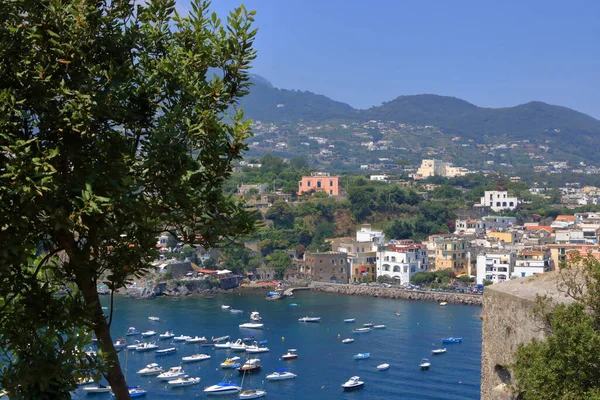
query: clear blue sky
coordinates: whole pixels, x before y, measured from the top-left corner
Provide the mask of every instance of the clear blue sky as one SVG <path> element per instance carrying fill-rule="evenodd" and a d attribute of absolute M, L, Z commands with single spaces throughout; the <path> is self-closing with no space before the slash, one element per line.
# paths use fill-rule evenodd
<path fill-rule="evenodd" d="M 358 108 L 367 108 L 406 94 L 432 93 L 459 97 L 480 106 L 491 107 L 511 106 L 534 100 L 570 107 L 600 119 L 600 0 L 556 1 L 552 0 L 248 0 L 243 2 L 247 8 L 256 10 L 259 32 L 256 43 L 258 55 L 253 72 L 264 77 L 280 88 L 307 90 L 325 95 Z M 221 16 L 242 2 L 238 0 L 213 0 L 212 8 Z M 177 0 L 179 11 L 186 11 L 188 0 Z"/>

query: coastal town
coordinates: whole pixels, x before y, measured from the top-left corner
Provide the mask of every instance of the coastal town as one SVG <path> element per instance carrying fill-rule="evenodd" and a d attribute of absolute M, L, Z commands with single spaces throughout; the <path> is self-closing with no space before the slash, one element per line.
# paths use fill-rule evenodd
<path fill-rule="evenodd" d="M 250 267 L 244 264 L 236 270 L 220 258 L 221 249 L 188 248 L 187 256 L 170 259 L 164 254 L 177 254 L 183 242 L 170 249 L 168 235 L 161 236 L 157 244 L 162 255 L 154 264 L 171 278 L 190 280 L 208 279 L 223 284 L 218 287 L 229 288 L 254 282 L 282 280 L 292 285 L 305 285 L 314 282 L 394 287 L 412 290 L 427 290 L 457 293 L 481 294 L 485 285 L 541 274 L 556 269 L 574 251 L 600 258 L 600 212 L 589 211 L 543 217 L 539 215 L 516 216 L 515 211 L 530 201 L 520 198 L 505 190 L 487 190 L 471 207 L 460 209 L 459 216 L 449 223 L 454 229 L 450 232 L 434 232 L 419 240 L 392 237 L 368 223 L 356 224 L 356 228 L 345 230 L 353 235 L 323 238 L 327 251 L 297 250 L 298 243 L 291 243 L 283 253 L 289 258 L 283 270 L 264 262 Z M 315 172 L 299 179 L 296 193 L 269 192 L 267 184 L 244 184 L 237 187 L 237 195 L 248 200 L 248 205 L 268 218 L 271 208 L 278 203 L 295 207 L 317 196 L 326 199 L 339 199 L 347 196 L 341 178 L 324 172 Z M 437 176 L 448 178 L 467 175 L 468 171 L 433 159 L 426 159 L 411 179 L 411 185 L 384 174 L 367 176 L 372 182 L 407 188 L 424 179 Z M 600 200 L 600 188 L 571 183 L 554 191 L 560 194 L 556 199 L 564 210 L 595 206 Z M 529 187 L 526 192 L 529 196 L 548 196 L 550 189 L 544 190 L 538 187 Z M 441 185 L 423 184 L 421 196 L 425 197 Z M 251 252 L 260 253 L 260 244 L 248 240 L 244 246 Z M 523 185 L 519 177 L 509 177 L 509 181 Z"/>

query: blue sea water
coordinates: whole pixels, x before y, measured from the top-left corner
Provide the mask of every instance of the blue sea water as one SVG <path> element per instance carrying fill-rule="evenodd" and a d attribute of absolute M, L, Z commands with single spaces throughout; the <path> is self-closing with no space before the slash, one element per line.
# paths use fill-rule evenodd
<path fill-rule="evenodd" d="M 232 340 L 244 337 L 252 331 L 258 340 L 266 340 L 271 352 L 258 354 L 263 366 L 261 373 L 244 377 L 244 388 L 264 388 L 268 393 L 266 399 L 475 399 L 479 399 L 481 342 L 480 307 L 448 304 L 445 308 L 433 303 L 349 296 L 310 292 L 298 292 L 295 298 L 278 301 L 266 301 L 263 293 L 225 294 L 212 298 L 161 298 L 150 301 L 116 297 L 112 329 L 113 338 L 123 336 L 128 326 L 135 326 L 139 331 L 154 330 L 161 333 L 170 328 L 177 334 L 208 336 L 230 335 Z M 155 338 L 162 348 L 174 346 L 179 350 L 174 354 L 156 358 L 154 352 L 120 354 L 121 363 L 127 371 L 128 385 L 139 385 L 148 391 L 147 400 L 208 398 L 201 390 L 230 376 L 233 382 L 240 383 L 242 379 L 237 371 L 220 369 L 219 364 L 229 356 L 237 355 L 245 359 L 245 354 L 191 344 L 172 344 Z M 181 357 L 203 352 L 212 356 L 210 360 L 183 365 L 188 376 L 201 378 L 200 385 L 173 389 L 152 377 L 139 377 L 136 371 L 155 361 L 166 369 L 180 364 Z M 248 322 L 250 311 L 259 311 L 265 325 L 263 330 L 245 330 L 238 327 L 239 323 Z M 298 375 L 296 379 L 276 382 L 266 381 L 265 376 L 285 366 Z M 365 383 L 365 388 L 352 392 L 342 392 L 340 384 L 357 374 Z M 352 329 L 368 322 L 386 325 L 386 329 L 380 329 L 364 334 L 353 334 Z M 280 358 L 290 347 L 298 350 L 299 358 L 290 362 Z M 441 338 L 448 336 L 463 337 L 463 343 L 441 345 Z M 320 316 L 322 322 L 317 324 L 297 322 L 302 316 Z M 429 358 L 433 366 L 427 371 L 420 371 L 419 364 L 422 357 Z M 223 303 L 242 310 L 244 314 L 233 314 L 220 308 Z M 352 356 L 360 352 L 370 352 L 371 359 L 355 361 Z M 447 347 L 448 353 L 436 356 L 431 355 L 431 348 Z M 110 396 L 104 394 L 84 396 L 78 391 L 76 396 L 104 400 Z M 375 367 L 382 363 L 390 363 L 390 370 L 378 371 Z M 341 340 L 347 337 L 355 338 L 355 343 L 342 344 Z M 344 318 L 356 318 L 356 323 L 343 323 Z M 160 317 L 160 322 L 149 321 L 148 316 Z M 129 336 L 127 342 L 142 338 Z"/>

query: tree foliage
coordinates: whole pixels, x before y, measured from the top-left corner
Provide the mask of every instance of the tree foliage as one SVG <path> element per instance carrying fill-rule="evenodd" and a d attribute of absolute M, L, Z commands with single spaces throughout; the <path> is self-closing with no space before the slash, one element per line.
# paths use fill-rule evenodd
<path fill-rule="evenodd" d="M 561 266 L 561 279 L 558 288 L 575 301 L 569 304 L 554 304 L 548 297 L 538 297 L 535 315 L 539 328 L 545 335 L 545 340 L 534 340 L 530 343 L 520 345 L 515 356 L 515 361 L 511 368 L 515 379 L 513 386 L 526 400 L 579 399 L 598 399 L 600 395 L 600 356 L 597 350 L 600 344 L 600 261 L 591 255 L 583 256 L 575 255 L 566 264 Z"/>
<path fill-rule="evenodd" d="M 3 0 L 0 10 L 0 238 L 4 246 L 0 254 L 0 346 L 2 350 L 0 383 L 16 399 L 68 399 L 78 377 L 95 373 L 104 374 L 119 399 L 130 398 L 109 331 L 109 324 L 102 311 L 95 286 L 103 281 L 113 290 L 123 287 L 131 277 L 142 274 L 156 255 L 156 236 L 166 230 L 177 231 L 186 243 L 197 241 L 208 247 L 252 230 L 255 219 L 239 203 L 222 192 L 222 185 L 229 176 L 233 162 L 241 157 L 250 126 L 236 104 L 249 90 L 248 70 L 255 55 L 252 46 L 256 32 L 252 27 L 254 13 L 241 7 L 231 12 L 225 25 L 215 14 L 209 14 L 207 1 L 194 0 L 188 17 L 175 14 L 175 0 L 156 0 L 140 5 L 129 0 L 101 0 L 96 2 Z M 92 330 L 99 340 L 98 358 L 88 357 L 81 352 Z"/>

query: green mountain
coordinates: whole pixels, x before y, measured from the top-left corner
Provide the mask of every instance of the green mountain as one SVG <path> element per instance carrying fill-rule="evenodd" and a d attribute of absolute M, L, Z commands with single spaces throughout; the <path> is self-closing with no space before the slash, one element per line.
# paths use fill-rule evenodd
<path fill-rule="evenodd" d="M 246 116 L 255 120 L 275 122 L 309 120 L 314 121 L 333 119 L 344 119 L 357 118 L 358 111 L 354 109 L 348 104 L 332 100 L 325 96 L 306 91 L 287 90 L 274 88 L 268 80 L 257 75 L 251 75 L 253 85 L 249 95 L 242 99 L 241 104 Z"/>

